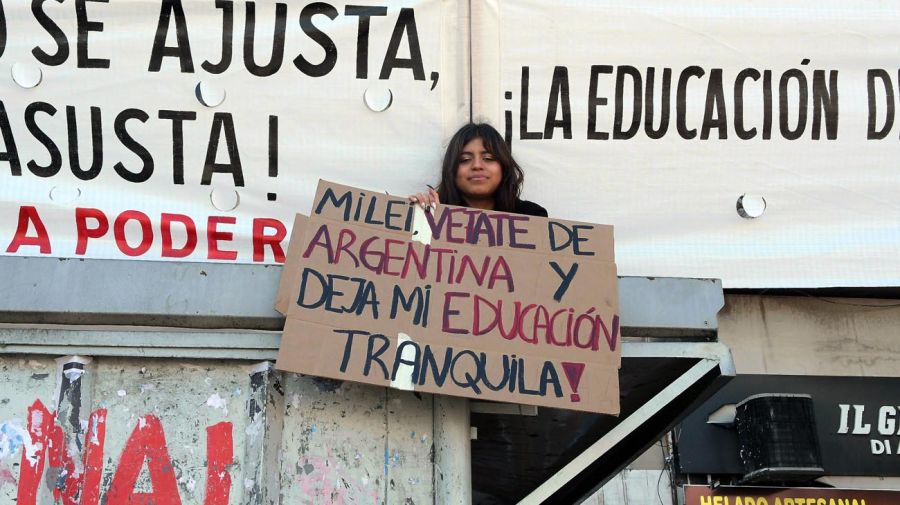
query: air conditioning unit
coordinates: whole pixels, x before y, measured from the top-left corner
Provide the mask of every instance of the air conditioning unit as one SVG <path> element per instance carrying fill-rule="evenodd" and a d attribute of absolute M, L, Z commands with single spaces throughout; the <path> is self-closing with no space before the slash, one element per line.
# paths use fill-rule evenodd
<path fill-rule="evenodd" d="M 803 394 L 773 394 L 752 395 L 736 405 L 735 425 L 738 435 L 740 450 L 739 455 L 744 467 L 743 482 L 754 483 L 781 481 L 806 481 L 824 475 L 818 438 L 812 396 Z"/>

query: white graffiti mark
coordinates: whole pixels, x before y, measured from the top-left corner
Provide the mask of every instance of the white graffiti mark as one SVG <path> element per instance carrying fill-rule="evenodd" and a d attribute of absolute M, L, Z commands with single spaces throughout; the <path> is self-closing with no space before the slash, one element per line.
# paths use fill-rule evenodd
<path fill-rule="evenodd" d="M 83 369 L 71 368 L 64 371 L 63 373 L 70 382 L 74 382 L 78 380 L 82 377 L 85 372 Z"/>
<path fill-rule="evenodd" d="M 206 402 L 206 405 L 212 408 L 219 409 L 223 409 L 225 415 L 228 415 L 227 403 L 226 399 L 221 397 L 218 393 L 215 393 L 209 397 Z"/>
<path fill-rule="evenodd" d="M 27 461 L 34 466 L 37 462 L 39 451 L 44 447 L 39 443 L 37 444 L 33 443 L 31 436 L 18 420 L 12 420 L 0 423 L 0 461 L 13 457 L 18 453 L 19 449 L 24 449 Z M 33 411 L 31 421 L 33 426 L 40 426 L 43 419 L 43 414 L 39 411 Z M 6 466 L 0 465 L 0 472 Z M 0 476 L 0 481 L 2 481 L 2 476 Z M 0 486 L 4 483 L 0 482 Z"/>
<path fill-rule="evenodd" d="M 26 431 L 15 422 L 5 422 L 0 425 L 0 460 L 6 459 L 12 456 L 18 452 L 19 448 L 23 446 L 26 440 L 30 441 L 30 437 Z"/>
<path fill-rule="evenodd" d="M 92 425 L 90 430 L 91 436 L 89 443 L 95 446 L 99 446 L 100 442 L 98 437 L 99 423 L 105 423 L 106 419 L 106 414 L 98 414 L 91 416 L 91 421 Z"/>

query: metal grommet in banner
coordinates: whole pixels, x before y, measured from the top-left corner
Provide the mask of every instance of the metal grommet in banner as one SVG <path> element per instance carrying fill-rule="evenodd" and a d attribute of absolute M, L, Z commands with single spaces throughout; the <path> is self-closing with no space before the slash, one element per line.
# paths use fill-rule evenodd
<path fill-rule="evenodd" d="M 195 88 L 195 93 L 196 97 L 200 103 L 207 107 L 213 108 L 223 103 L 226 97 L 226 92 L 224 88 L 210 81 L 199 81 Z"/>
<path fill-rule="evenodd" d="M 364 101 L 369 109 L 375 112 L 383 112 L 391 106 L 393 99 L 393 95 L 390 88 L 378 86 L 373 86 L 366 89 L 364 96 Z"/>
<path fill-rule="evenodd" d="M 80 198 L 82 192 L 79 187 L 55 186 L 49 191 L 49 199 L 54 202 L 59 203 L 70 203 Z"/>
<path fill-rule="evenodd" d="M 737 212 L 742 218 L 749 219 L 754 219 L 762 216 L 766 209 L 766 201 L 764 197 L 760 196 L 743 194 L 737 199 L 736 206 Z"/>
<path fill-rule="evenodd" d="M 223 212 L 229 212 L 237 208 L 240 203 L 240 196 L 236 189 L 224 188 L 213 188 L 210 193 L 210 201 L 214 208 Z"/>
<path fill-rule="evenodd" d="M 28 89 L 36 87 L 42 81 L 42 71 L 38 64 L 17 62 L 11 66 L 11 75 L 13 79 L 20 87 Z"/>

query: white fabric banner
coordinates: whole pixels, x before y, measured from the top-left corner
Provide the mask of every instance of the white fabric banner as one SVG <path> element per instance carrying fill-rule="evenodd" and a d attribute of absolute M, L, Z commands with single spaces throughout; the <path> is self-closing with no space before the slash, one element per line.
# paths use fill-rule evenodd
<path fill-rule="evenodd" d="M 307 211 L 319 178 L 406 195 L 437 179 L 442 150 L 450 134 L 469 117 L 469 87 L 475 120 L 487 119 L 511 137 L 514 154 L 527 171 L 525 197 L 544 205 L 554 217 L 616 225 L 617 262 L 622 275 L 722 278 L 726 287 L 900 286 L 900 176 L 898 170 L 900 75 L 895 59 L 900 42 L 900 11 L 880 2 L 845 3 L 829 0 L 807 9 L 767 0 L 739 6 L 717 2 L 564 2 L 481 0 L 470 2 L 431 0 L 287 3 L 186 0 L 83 0 L 5 4 L 0 42 L 0 174 L 0 254 L 189 261 L 280 262 L 294 212 Z"/>
<path fill-rule="evenodd" d="M 271 1 L 241 2 L 202 0 L 81 0 L 73 2 L 6 2 L 0 49 L 0 130 L 3 146 L 0 155 L 0 249 L 4 254 L 190 261 L 281 262 L 295 212 L 308 212 L 319 177 L 363 187 L 409 193 L 436 178 L 446 135 L 468 117 L 467 89 L 459 85 L 469 75 L 458 23 L 465 20 L 455 2 L 432 0 L 283 3 Z"/>
<path fill-rule="evenodd" d="M 510 134 L 514 154 L 526 171 L 526 197 L 543 204 L 553 217 L 615 224 L 616 260 L 622 275 L 722 278 L 725 287 L 752 288 L 900 285 L 900 120 L 895 120 L 896 102 L 900 97 L 897 55 L 900 44 L 900 10 L 890 3 L 825 1 L 804 7 L 770 0 L 739 4 L 727 2 L 602 1 L 481 0 L 473 7 L 474 27 L 473 65 L 475 117 L 490 120 Z M 737 201 L 743 194 L 744 215 L 738 214 Z"/>

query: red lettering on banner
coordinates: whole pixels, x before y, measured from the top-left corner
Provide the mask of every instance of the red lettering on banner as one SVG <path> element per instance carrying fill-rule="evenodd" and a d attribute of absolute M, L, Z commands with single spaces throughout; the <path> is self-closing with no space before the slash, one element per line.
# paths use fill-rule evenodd
<path fill-rule="evenodd" d="M 148 216 L 141 212 L 133 210 L 128 210 L 121 213 L 116 219 L 114 223 L 114 234 L 117 245 L 120 251 L 129 256 L 139 256 L 144 254 L 149 250 L 152 245 L 153 239 L 152 225 Z M 137 221 L 140 224 L 142 236 L 140 243 L 135 247 L 130 246 L 125 235 L 125 227 L 129 220 Z"/>
<path fill-rule="evenodd" d="M 8 253 L 16 253 L 21 246 L 38 246 L 41 254 L 47 254 L 51 253 L 51 246 L 48 233 L 34 206 L 21 206 L 19 210 L 18 223 L 15 234 L 6 251 Z M 33 225 L 35 230 L 36 236 L 32 237 L 26 236 L 29 228 L 29 222 Z"/>
<path fill-rule="evenodd" d="M 107 496 L 107 505 L 151 504 L 156 505 L 181 505 L 174 472 L 168 451 L 165 437 L 159 418 L 149 414 L 139 418 L 136 425 L 123 450 L 118 467 L 113 477 Z M 152 488 L 151 492 L 135 492 L 135 485 L 146 460 Z"/>
<path fill-rule="evenodd" d="M 105 239 L 112 228 L 116 248 L 123 254 L 130 257 L 146 256 L 157 239 L 161 239 L 160 258 L 185 258 L 195 254 L 200 237 L 195 220 L 188 215 L 177 213 L 159 213 L 157 229 L 156 218 L 137 210 L 125 210 L 114 217 L 97 208 L 75 207 L 74 212 L 74 225 L 76 237 L 74 252 L 76 256 L 86 256 L 91 239 Z M 252 261 L 256 263 L 265 263 L 268 249 L 275 263 L 282 264 L 286 261 L 283 243 L 289 233 L 285 224 L 276 218 L 259 217 L 252 220 L 252 233 L 251 237 Z M 41 254 L 52 254 L 49 234 L 35 206 L 20 206 L 17 229 L 5 252 L 12 254 L 19 252 L 23 246 L 38 247 Z M 206 233 L 207 245 L 207 258 L 212 260 L 235 261 L 238 257 L 238 251 L 226 248 L 224 244 L 235 241 L 235 231 L 224 227 L 237 224 L 237 218 L 229 216 L 208 216 Z M 126 229 L 136 225 L 140 228 L 140 237 L 126 234 Z"/>
<path fill-rule="evenodd" d="M 195 249 L 198 241 L 195 223 L 190 217 L 182 214 L 161 213 L 162 256 L 163 257 L 183 258 L 191 254 Z M 186 236 L 185 244 L 180 248 L 174 248 L 171 227 L 172 223 L 180 223 L 184 228 Z"/>
<path fill-rule="evenodd" d="M 108 232 L 109 226 L 108 221 L 104 213 L 98 209 L 90 208 L 75 208 L 75 219 L 77 235 L 76 255 L 85 255 L 87 248 L 87 241 L 91 238 L 99 238 L 103 236 Z M 95 227 L 88 227 L 88 219 L 94 219 L 97 223 Z"/>
<path fill-rule="evenodd" d="M 208 251 L 207 258 L 219 260 L 235 260 L 237 257 L 237 251 L 223 250 L 219 249 L 219 241 L 233 241 L 233 232 L 227 231 L 221 231 L 217 228 L 219 224 L 236 224 L 236 218 L 223 216 L 211 216 L 208 218 L 207 231 Z"/>
<path fill-rule="evenodd" d="M 281 244 L 287 234 L 286 226 L 277 219 L 265 218 L 255 218 L 253 222 L 252 240 L 253 244 L 253 261 L 262 263 L 265 259 L 264 246 L 271 246 L 274 257 L 276 263 L 284 264 L 285 260 L 285 254 Z M 274 235 L 269 235 L 265 234 L 267 229 L 274 230 Z"/>
<path fill-rule="evenodd" d="M 206 493 L 203 505 L 228 505 L 231 485 L 231 477 L 227 467 L 233 463 L 233 453 L 232 422 L 221 422 L 212 426 L 207 427 L 207 472 Z"/>

